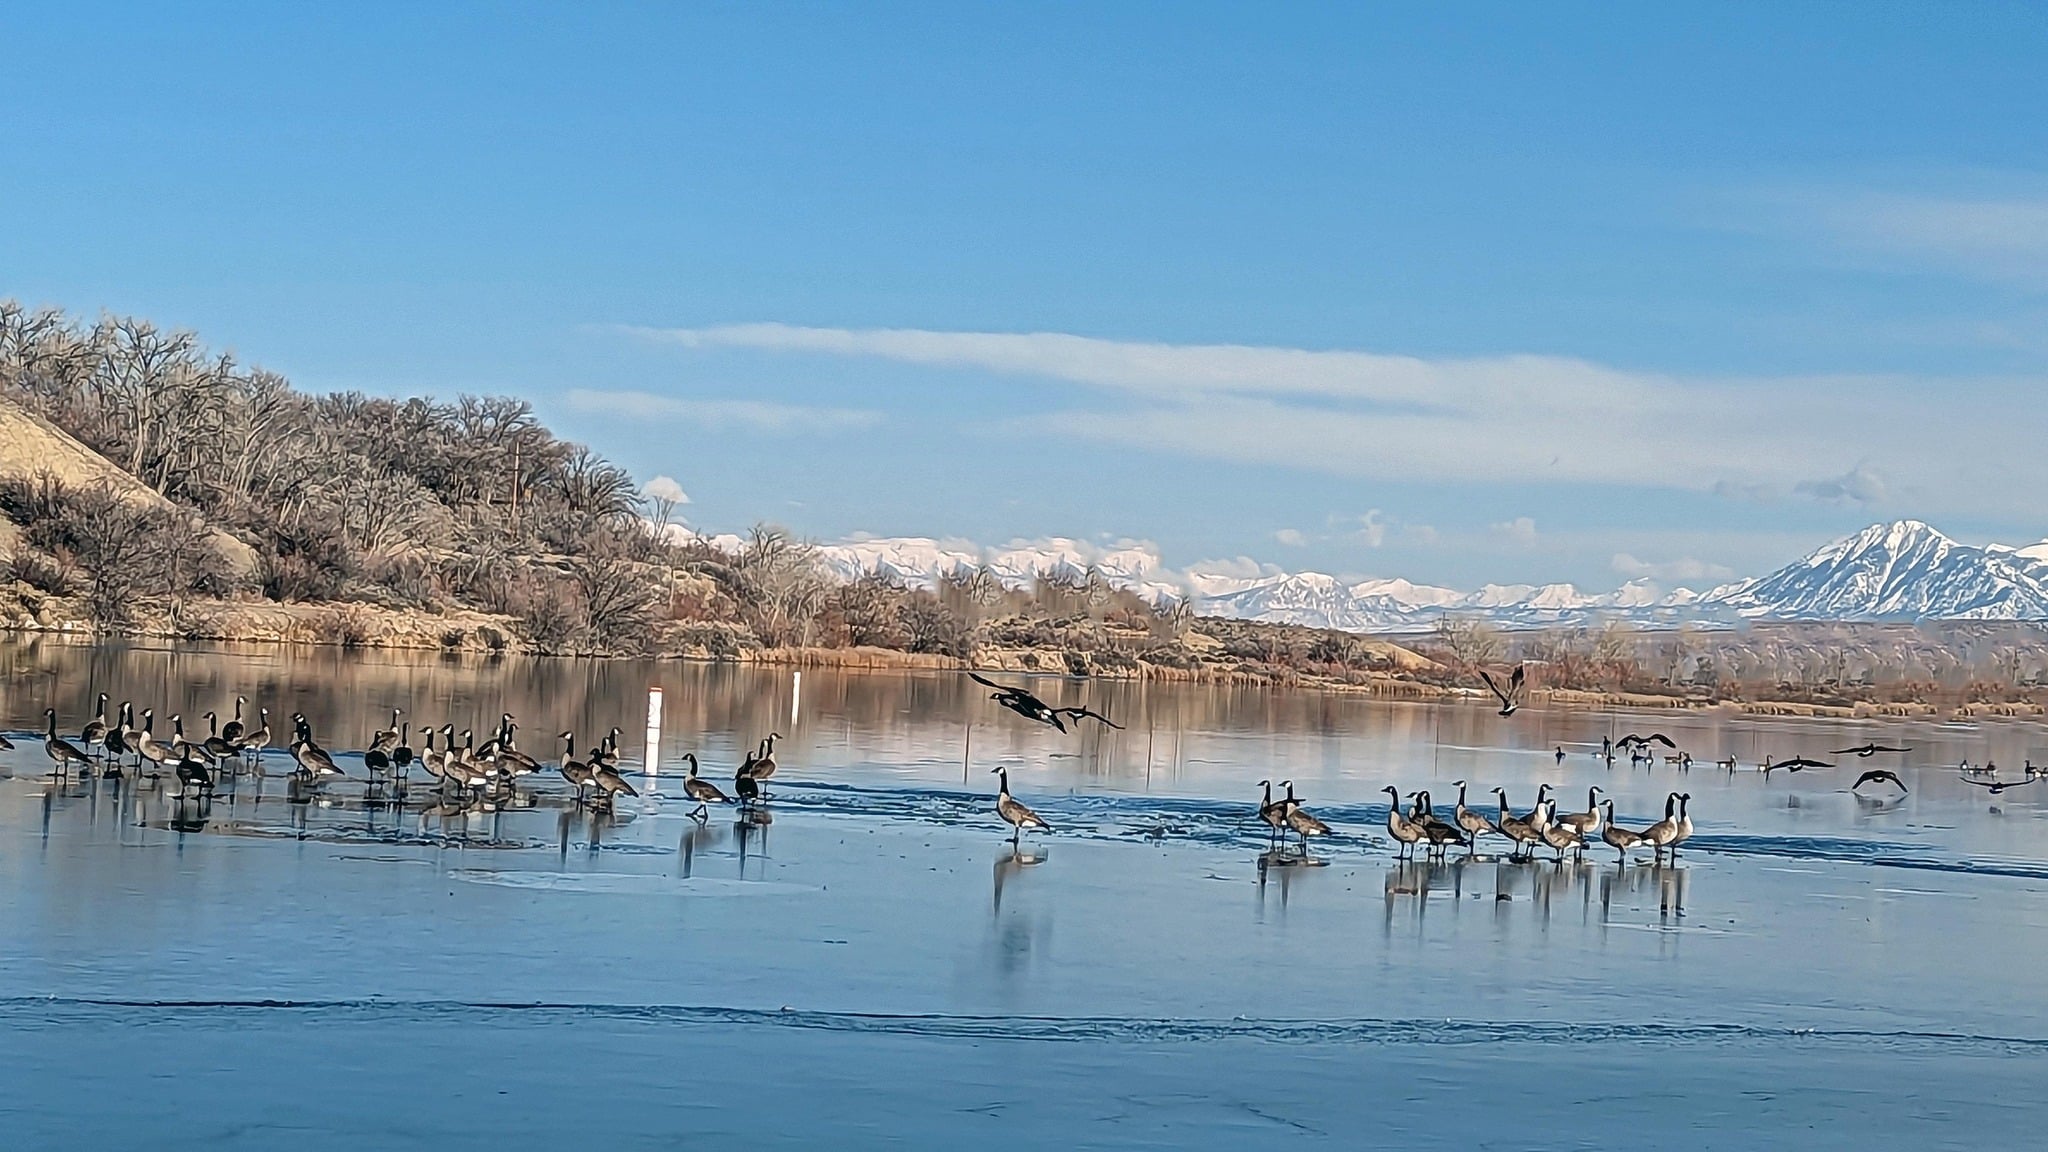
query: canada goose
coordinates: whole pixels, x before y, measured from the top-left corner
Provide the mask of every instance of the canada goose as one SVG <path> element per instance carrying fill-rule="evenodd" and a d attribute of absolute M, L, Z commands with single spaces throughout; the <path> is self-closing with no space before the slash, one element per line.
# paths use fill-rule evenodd
<path fill-rule="evenodd" d="M 1415 821 L 1430 844 L 1432 852 L 1440 856 L 1452 845 L 1466 846 L 1469 842 L 1462 831 L 1455 826 L 1442 820 L 1434 814 L 1431 794 L 1425 790 L 1415 794 L 1416 810 Z"/>
<path fill-rule="evenodd" d="M 1577 853 L 1583 851 L 1585 841 L 1583 836 L 1576 827 L 1559 821 L 1553 821 L 1546 824 L 1542 833 L 1544 842 L 1554 849 L 1557 861 L 1562 862 L 1564 852 L 1568 849 Z"/>
<path fill-rule="evenodd" d="M 1796 757 L 1775 763 L 1767 763 L 1763 770 L 1767 776 L 1770 771 L 1785 770 L 1795 773 L 1810 768 L 1832 768 L 1836 765 L 1800 757 Z"/>
<path fill-rule="evenodd" d="M 143 713 L 143 725 L 130 742 L 138 758 L 138 773 L 144 761 L 159 768 L 171 758 L 171 749 L 155 740 L 153 733 L 153 709 L 145 709 Z"/>
<path fill-rule="evenodd" d="M 1014 848 L 1025 829 L 1029 828 L 1052 831 L 1051 826 L 1039 817 L 1034 811 L 1011 796 L 1007 782 L 1007 771 L 1005 767 L 999 767 L 993 771 L 999 775 L 999 791 L 997 799 L 997 813 L 1013 827 L 1012 843 Z"/>
<path fill-rule="evenodd" d="M 1415 844 L 1425 837 L 1419 824 L 1411 821 L 1402 813 L 1400 794 L 1394 786 L 1382 789 L 1391 797 L 1387 822 L 1388 833 L 1398 842 L 1397 858 L 1408 855 Z"/>
<path fill-rule="evenodd" d="M 46 754 L 52 761 L 58 774 L 68 776 L 71 764 L 75 763 L 81 766 L 82 771 L 90 765 L 90 757 L 58 734 L 55 708 L 46 708 L 47 730 L 44 746 Z"/>
<path fill-rule="evenodd" d="M 1077 721 L 1084 718 L 1093 718 L 1114 729 L 1122 728 L 1101 714 L 1085 707 L 1052 708 L 1026 689 L 1001 685 L 970 671 L 970 679 L 985 686 L 998 690 L 989 697 L 1001 706 L 1027 719 L 1046 724 L 1064 733 L 1068 730 L 1062 717 L 1068 717 Z"/>
<path fill-rule="evenodd" d="M 607 805 L 620 793 L 630 796 L 639 796 L 633 786 L 623 779 L 613 766 L 593 763 L 591 767 L 593 784 L 603 793 L 603 800 Z"/>
<path fill-rule="evenodd" d="M 235 699 L 233 718 L 222 726 L 220 733 L 223 739 L 238 746 L 243 744 L 246 727 L 243 721 L 243 709 L 246 703 L 246 698 L 238 695 Z"/>
<path fill-rule="evenodd" d="M 424 745 L 416 757 L 417 761 L 430 777 L 438 781 L 443 777 L 442 755 L 434 746 L 436 730 L 429 725 L 422 730 L 425 732 Z"/>
<path fill-rule="evenodd" d="M 1605 802 L 1605 819 L 1599 833 L 1603 842 L 1617 851 L 1618 859 L 1625 861 L 1629 850 L 1643 842 L 1643 838 L 1640 834 L 1618 826 L 1614 821 L 1613 801 L 1609 800 Z"/>
<path fill-rule="evenodd" d="M 1598 794 L 1602 791 L 1598 786 L 1589 788 L 1587 811 L 1570 813 L 1556 818 L 1556 822 L 1569 827 L 1583 837 L 1589 837 L 1599 833 L 1602 825 L 1601 813 L 1598 804 Z"/>
<path fill-rule="evenodd" d="M 203 747 L 210 762 L 217 762 L 221 759 L 235 755 L 239 749 L 220 735 L 217 725 L 217 715 L 211 711 L 205 714 L 209 724 L 209 735 L 203 743 Z"/>
<path fill-rule="evenodd" d="M 4 732 L 0 732 L 0 750 L 13 750 L 15 746 L 8 738 Z"/>
<path fill-rule="evenodd" d="M 1313 836 L 1328 836 L 1331 831 L 1327 824 L 1307 812 L 1295 797 L 1291 780 L 1282 782 L 1286 788 L 1284 815 L 1288 827 L 1300 837 L 1302 855 L 1306 856 L 1308 849 L 1308 837 Z"/>
<path fill-rule="evenodd" d="M 309 779 L 319 779 L 332 776 L 346 775 L 334 762 L 331 755 L 317 744 L 309 724 L 302 714 L 294 714 L 296 734 L 291 746 L 291 751 L 301 773 Z"/>
<path fill-rule="evenodd" d="M 1524 849 L 1533 849 L 1534 845 L 1542 841 L 1542 832 L 1532 824 L 1528 818 L 1518 817 L 1511 814 L 1504 788 L 1495 788 L 1495 792 L 1499 800 L 1499 816 L 1496 822 L 1497 831 L 1510 840 L 1513 846 L 1510 854 L 1511 858 L 1521 855 Z"/>
<path fill-rule="evenodd" d="M 1615 746 L 1624 749 L 1634 747 L 1646 748 L 1651 744 L 1660 744 L 1675 751 L 1678 747 L 1672 739 L 1665 734 L 1653 732 L 1647 736 L 1631 733 L 1624 736 Z"/>
<path fill-rule="evenodd" d="M 202 745 L 194 745 L 188 740 L 183 731 L 181 714 L 173 714 L 170 718 L 173 730 L 170 748 L 173 755 L 183 758 L 195 757 L 211 763 L 211 756 Z"/>
<path fill-rule="evenodd" d="M 574 741 L 573 732 L 565 731 L 558 736 L 564 744 L 561 762 L 558 769 L 564 780 L 575 788 L 578 804 L 583 803 L 585 790 L 593 783 L 593 777 L 590 767 L 574 758 Z"/>
<path fill-rule="evenodd" d="M 1678 835 L 1678 822 L 1676 816 L 1678 794 L 1674 792 L 1668 795 L 1664 819 L 1643 830 L 1640 834 L 1640 842 L 1649 844 L 1660 861 L 1666 847 L 1672 844 Z"/>
<path fill-rule="evenodd" d="M 402 710 L 393 707 L 389 728 L 374 732 L 369 747 L 369 751 L 375 751 L 385 756 L 388 764 L 388 752 L 397 745 L 400 736 L 399 725 Z"/>
<path fill-rule="evenodd" d="M 1904 753 L 1912 751 L 1907 747 L 1897 747 L 1885 746 L 1873 743 L 1869 743 L 1864 745 L 1856 747 L 1834 750 L 1829 754 L 1842 755 L 1855 755 L 1861 758 L 1868 758 L 1880 753 Z"/>
<path fill-rule="evenodd" d="M 1853 785 L 1851 790 L 1855 791 L 1867 784 L 1880 783 L 1890 783 L 1898 787 L 1902 794 L 1909 791 L 1899 776 L 1891 770 L 1876 769 L 1863 772 Z"/>
<path fill-rule="evenodd" d="M 196 788 L 201 795 L 211 793 L 214 787 L 212 775 L 205 763 L 188 754 L 192 746 L 187 745 L 187 754 L 180 756 L 175 767 L 175 774 L 180 786 L 179 791 L 182 796 L 189 789 Z"/>
<path fill-rule="evenodd" d="M 267 708 L 259 709 L 260 724 L 255 731 L 245 733 L 239 743 L 242 753 L 246 757 L 253 757 L 260 762 L 262 755 L 269 747 L 272 737 Z"/>
<path fill-rule="evenodd" d="M 99 693 L 97 697 L 95 717 L 85 725 L 81 731 L 79 742 L 89 754 L 96 745 L 103 748 L 109 731 L 105 716 L 105 709 L 109 696 L 105 693 Z"/>
<path fill-rule="evenodd" d="M 1284 802 L 1275 802 L 1272 793 L 1272 785 L 1270 780 L 1261 780 L 1260 784 L 1263 790 L 1263 798 L 1259 806 L 1257 814 L 1260 821 L 1268 826 L 1271 831 L 1269 838 L 1269 849 L 1276 843 L 1278 838 L 1287 827 L 1285 813 L 1286 806 Z"/>
<path fill-rule="evenodd" d="M 480 798 L 485 790 L 491 786 L 493 777 L 489 768 L 465 756 L 457 755 L 444 759 L 443 786 L 444 791 L 450 785 L 470 792 Z"/>
<path fill-rule="evenodd" d="M 1987 781 L 1964 779 L 1964 783 L 1986 789 L 1989 794 L 1998 795 L 2010 789 L 2024 786 L 2032 783 L 2039 779 L 2038 775 L 2030 773 L 2026 779 L 2018 781 L 2003 781 L 1995 780 Z"/>
<path fill-rule="evenodd" d="M 1693 832 L 1693 823 L 1690 818 L 1688 811 L 1690 797 L 1689 793 L 1679 793 L 1679 809 L 1676 834 L 1669 844 L 1671 855 L 1675 858 L 1679 847 L 1690 838 Z"/>
<path fill-rule="evenodd" d="M 401 732 L 398 744 L 391 750 L 390 757 L 392 763 L 402 769 L 410 766 L 416 758 L 414 749 L 410 745 L 410 722 L 403 722 L 401 726 Z"/>
<path fill-rule="evenodd" d="M 1552 785 L 1544 784 L 1539 786 L 1538 797 L 1534 808 L 1522 818 L 1524 824 L 1528 825 L 1539 837 L 1552 820 L 1548 804 L 1548 798 Z"/>
<path fill-rule="evenodd" d="M 1483 814 L 1467 809 L 1467 786 L 1464 780 L 1454 782 L 1459 789 L 1458 798 L 1454 811 L 1454 821 L 1468 835 L 1468 842 L 1475 850 L 1478 837 L 1483 834 L 1500 835 L 1500 829 Z"/>
<path fill-rule="evenodd" d="M 727 804 L 731 801 L 714 783 L 700 776 L 698 762 L 694 753 L 686 753 L 685 758 L 688 764 L 688 770 L 683 785 L 686 796 L 698 802 L 698 808 L 692 815 L 701 823 L 708 821 L 708 804 Z"/>
<path fill-rule="evenodd" d="M 620 728 L 612 727 L 600 743 L 599 748 L 592 752 L 592 761 L 593 767 L 599 766 L 616 768 L 620 762 L 620 755 L 618 749 L 618 739 L 622 732 Z"/>
<path fill-rule="evenodd" d="M 115 722 L 106 734 L 104 747 L 114 761 L 103 774 L 108 778 L 118 778 L 121 774 L 120 766 L 124 757 L 132 753 L 134 736 L 132 702 L 124 701 L 120 706 Z"/>
<path fill-rule="evenodd" d="M 1525 684 L 1525 667 L 1518 664 L 1510 676 L 1508 685 L 1505 690 L 1495 682 L 1485 670 L 1479 670 L 1479 675 L 1501 704 L 1498 715 L 1504 718 L 1512 716 L 1520 706 L 1520 700 Z"/>
<path fill-rule="evenodd" d="M 755 761 L 750 774 L 757 782 L 771 778 L 776 773 L 777 765 L 774 755 L 774 742 L 781 738 L 779 733 L 772 733 L 761 742 L 759 755 Z"/>

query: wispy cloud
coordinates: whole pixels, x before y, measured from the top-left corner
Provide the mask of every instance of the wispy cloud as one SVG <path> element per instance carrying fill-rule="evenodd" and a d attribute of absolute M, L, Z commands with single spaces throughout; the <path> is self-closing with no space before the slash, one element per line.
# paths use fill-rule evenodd
<path fill-rule="evenodd" d="M 1794 493 L 1827 503 L 1867 505 L 1884 501 L 1890 491 L 1883 475 L 1864 465 L 1860 464 L 1846 473 L 1838 476 L 1801 481 L 1794 486 Z"/>
<path fill-rule="evenodd" d="M 881 413 L 862 409 L 801 406 L 759 401 L 722 399 L 712 400 L 674 398 L 640 391 L 608 391 L 573 389 L 566 396 L 567 405 L 579 411 L 605 413 L 637 419 L 671 419 L 709 429 L 735 428 L 792 434 L 843 432 L 870 428 L 882 422 Z"/>
<path fill-rule="evenodd" d="M 1623 552 L 1612 556 L 1611 567 L 1613 571 L 1629 579 L 1647 578 L 1666 581 L 1726 581 L 1734 576 L 1733 570 L 1723 565 L 1710 563 L 1691 557 L 1661 562 L 1652 562 L 1639 559 L 1631 554 Z"/>
<path fill-rule="evenodd" d="M 1536 542 L 1538 534 L 1535 522 L 1531 517 L 1524 516 L 1493 524 L 1488 527 L 1492 535 L 1519 547 L 1530 547 Z"/>
<path fill-rule="evenodd" d="M 1100 403 L 1077 401 L 998 423 L 1000 429 L 1043 436 L 1084 437 L 1150 452 L 1399 482 L 1587 484 L 1711 491 L 1754 498 L 1791 493 L 1822 469 L 1881 466 L 1889 491 L 1912 490 L 1930 514 L 1954 507 L 1985 515 L 1998 500 L 2006 511 L 2030 508 L 2021 486 L 2048 482 L 2048 461 L 2035 464 L 2031 445 L 2048 430 L 2048 415 L 2029 404 L 1988 423 L 1972 414 L 1972 404 L 1998 403 L 2011 395 L 2017 382 L 1828 376 L 1757 378 L 1688 377 L 1624 370 L 1570 357 L 1527 355 L 1435 359 L 1360 351 L 1108 340 L 1069 334 L 827 328 L 759 323 L 698 328 L 630 330 L 641 338 L 689 348 L 749 348 L 772 352 L 864 358 L 1081 385 L 1103 393 Z M 1923 450 L 1930 440 L 1975 444 L 1970 461 L 1936 461 Z"/>
<path fill-rule="evenodd" d="M 1842 239 L 1863 247 L 1887 249 L 1939 264 L 1968 275 L 2048 286 L 2048 197 L 1968 198 L 1865 194 L 1840 198 L 1825 208 L 1825 217 Z"/>
<path fill-rule="evenodd" d="M 1298 529 L 1292 528 L 1282 528 L 1273 533 L 1274 540 L 1283 545 L 1293 547 L 1304 547 L 1308 542 L 1306 535 Z"/>

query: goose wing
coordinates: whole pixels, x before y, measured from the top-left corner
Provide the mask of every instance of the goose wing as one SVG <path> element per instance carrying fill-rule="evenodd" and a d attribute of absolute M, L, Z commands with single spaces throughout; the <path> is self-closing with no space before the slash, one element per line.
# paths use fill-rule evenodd
<path fill-rule="evenodd" d="M 1053 710 L 1056 715 L 1062 715 L 1071 717 L 1075 719 L 1090 718 L 1095 719 L 1113 729 L 1121 730 L 1122 726 L 1115 723 L 1105 716 L 1086 707 L 1066 707 Z"/>
<path fill-rule="evenodd" d="M 1488 688 L 1500 701 L 1503 706 L 1507 706 L 1513 702 L 1511 696 L 1498 685 L 1484 669 L 1479 669 L 1479 675 Z"/>

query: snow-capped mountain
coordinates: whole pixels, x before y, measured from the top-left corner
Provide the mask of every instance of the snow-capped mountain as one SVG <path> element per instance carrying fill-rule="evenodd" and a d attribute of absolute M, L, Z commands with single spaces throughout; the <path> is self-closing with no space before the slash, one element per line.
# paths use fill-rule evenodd
<path fill-rule="evenodd" d="M 1445 615 L 1476 616 L 1511 628 L 1583 623 L 1616 617 L 1646 624 L 1678 622 L 1695 617 L 1700 595 L 1686 588 L 1665 592 L 1646 581 L 1634 581 L 1608 594 L 1586 594 L 1571 585 L 1487 585 L 1472 594 L 1400 581 L 1375 580 L 1348 585 L 1321 573 L 1306 573 L 1274 578 L 1230 594 L 1205 597 L 1195 603 L 1200 614 L 1366 632 L 1410 631 L 1432 627 Z"/>
<path fill-rule="evenodd" d="M 1934 619 L 2048 619 L 2048 541 L 2022 547 L 1964 545 L 1919 521 L 1903 520 L 1864 528 L 1764 577 L 1730 583 L 1703 593 L 1636 579 L 1608 593 L 1584 593 L 1571 584 L 1486 585 L 1471 593 L 1392 578 L 1350 582 L 1318 572 L 1287 573 L 1245 562 L 1213 568 L 1173 569 L 1150 544 L 1129 541 L 1106 547 L 1066 538 L 1016 542 L 1000 547 L 914 537 L 860 538 L 819 546 L 822 562 L 841 580 L 880 571 L 912 585 L 931 586 L 948 573 L 986 566 L 1007 586 L 1022 587 L 1044 574 L 1083 578 L 1091 571 L 1156 602 L 1185 596 L 1199 614 L 1365 632 L 1403 632 L 1431 628 L 1446 615 L 1469 616 L 1513 628 L 1592 624 L 1615 619 L 1648 626 L 1731 623 L 1744 619 L 1860 621 Z M 712 544 L 737 550 L 738 537 L 715 537 Z"/>
<path fill-rule="evenodd" d="M 1718 588 L 1705 599 L 1709 605 L 1752 618 L 1832 620 L 1995 619 L 2048 619 L 2048 542 L 2018 549 L 1994 545 L 1982 548 L 1961 544 L 1920 521 L 1903 520 L 1868 527 L 1768 576 Z"/>

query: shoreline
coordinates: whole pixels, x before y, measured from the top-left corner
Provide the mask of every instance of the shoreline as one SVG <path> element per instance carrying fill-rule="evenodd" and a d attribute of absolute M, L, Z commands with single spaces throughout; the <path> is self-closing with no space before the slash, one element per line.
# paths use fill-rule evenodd
<path fill-rule="evenodd" d="M 223 613 L 197 614 L 181 632 L 159 627 L 106 637 L 77 622 L 45 623 L 0 618 L 0 643 L 93 645 L 135 643 L 171 650 L 203 650 L 216 645 L 284 650 L 302 648 L 352 652 L 439 653 L 445 656 L 550 660 L 635 660 L 869 672 L 978 672 L 1015 676 L 1057 676 L 1113 682 L 1146 682 L 1283 691 L 1295 690 L 1419 703 L 1464 703 L 1492 707 L 1485 690 L 1378 672 L 1320 675 L 1215 665 L 1181 668 L 1138 662 L 1076 674 L 1065 669 L 1065 653 L 1033 649 L 991 649 L 971 658 L 870 647 L 745 648 L 721 653 L 692 645 L 630 655 L 541 653 L 514 644 L 505 619 L 470 613 L 429 616 L 354 605 L 259 605 L 231 605 L 245 624 L 252 613 L 273 623 L 256 634 L 217 627 Z M 1536 687 L 1529 692 L 1525 707 L 1557 711 L 1720 712 L 1729 715 L 1851 721 L 2048 720 L 2048 707 L 2033 701 L 1904 702 L 1867 700 L 1833 703 Z M 318 621 L 338 615 L 369 626 L 337 636 Z"/>

